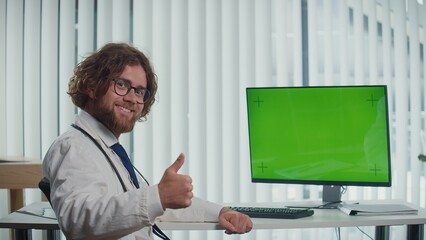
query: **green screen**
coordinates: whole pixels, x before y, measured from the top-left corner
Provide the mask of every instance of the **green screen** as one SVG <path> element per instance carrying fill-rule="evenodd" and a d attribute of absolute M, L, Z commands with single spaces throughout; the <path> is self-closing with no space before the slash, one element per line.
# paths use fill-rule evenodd
<path fill-rule="evenodd" d="M 379 186 L 391 186 L 391 180 L 387 106 L 387 93 L 386 86 L 335 86 L 331 87 L 294 87 L 272 88 L 246 88 L 248 113 L 249 137 L 252 178 L 252 182 L 271 182 L 317 184 Z"/>

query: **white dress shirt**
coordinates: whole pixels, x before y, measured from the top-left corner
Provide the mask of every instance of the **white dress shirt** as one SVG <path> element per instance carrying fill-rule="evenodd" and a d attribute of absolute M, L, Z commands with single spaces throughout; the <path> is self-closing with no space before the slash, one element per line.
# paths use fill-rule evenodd
<path fill-rule="evenodd" d="M 177 210 L 163 209 L 160 200 L 157 185 L 148 186 L 146 182 L 138 175 L 140 188 L 136 189 L 126 169 L 120 159 L 110 147 L 119 140 L 102 124 L 85 111 L 81 111 L 76 117 L 75 124 L 87 131 L 102 147 L 112 161 L 121 176 L 128 191 L 124 192 L 117 176 L 105 156 L 92 140 L 73 127 L 56 139 L 46 154 L 43 161 L 43 175 L 50 181 L 51 189 L 51 203 L 57 217 L 60 228 L 68 239 L 153 239 L 152 226 L 156 220 L 167 221 L 201 221 L 217 222 L 219 213 L 222 207 L 217 204 L 199 199 L 194 197 L 190 207 Z"/>

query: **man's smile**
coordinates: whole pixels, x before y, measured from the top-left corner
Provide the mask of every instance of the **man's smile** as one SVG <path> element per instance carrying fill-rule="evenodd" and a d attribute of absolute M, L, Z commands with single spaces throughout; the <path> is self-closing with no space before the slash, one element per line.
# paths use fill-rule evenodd
<path fill-rule="evenodd" d="M 123 111 L 128 112 L 134 112 L 134 110 L 132 110 L 123 106 L 116 105 Z"/>

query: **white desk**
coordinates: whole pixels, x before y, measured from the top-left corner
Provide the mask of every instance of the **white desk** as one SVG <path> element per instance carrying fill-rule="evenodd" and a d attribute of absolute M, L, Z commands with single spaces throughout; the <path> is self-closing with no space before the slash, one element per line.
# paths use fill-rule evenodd
<path fill-rule="evenodd" d="M 396 215 L 368 216 L 349 216 L 336 209 L 316 209 L 314 215 L 309 217 L 297 219 L 253 219 L 254 229 L 283 229 L 318 228 L 343 227 L 370 226 L 376 226 L 376 239 L 389 239 L 389 227 L 393 225 L 407 225 L 407 240 L 423 240 L 424 232 L 424 224 L 426 224 L 426 209 L 419 209 L 418 214 Z M 59 233 L 59 228 L 56 220 L 14 212 L 5 217 L 0 220 L 0 228 L 11 228 L 15 230 L 17 239 L 32 239 L 27 237 L 32 232 L 26 230 L 33 229 L 43 229 L 48 230 L 48 239 L 58 239 Z M 163 230 L 224 230 L 216 223 L 193 223 L 159 222 L 157 225 Z M 32 207 L 36 206 L 41 207 L 49 207 L 49 203 L 45 202 L 41 203 L 34 203 L 28 206 Z M 276 204 L 267 204 L 273 206 Z"/>
<path fill-rule="evenodd" d="M 61 233 L 56 219 L 45 218 L 33 215 L 16 212 L 12 212 L 12 213 L 0 219 L 0 228 L 8 228 L 13 229 L 14 233 L 14 239 L 25 240 L 32 240 L 31 229 L 47 230 L 47 240 L 59 240 Z M 36 202 L 20 209 L 31 208 L 49 208 L 50 204 L 47 202 Z"/>
<path fill-rule="evenodd" d="M 297 219 L 268 219 L 256 218 L 252 219 L 254 225 L 254 229 L 258 230 L 263 229 L 290 229 L 313 228 L 355 227 L 366 226 L 376 226 L 375 237 L 376 240 L 389 239 L 389 227 L 397 225 L 407 225 L 407 240 L 424 240 L 424 224 L 426 224 L 426 209 L 419 209 L 418 214 L 394 215 L 357 216 L 349 216 L 337 209 L 316 209 L 313 216 Z M 177 223 L 161 222 L 157 224 L 162 230 L 224 230 L 216 223 Z M 254 204 L 230 204 L 237 206 L 261 206 L 282 207 L 284 204 L 276 203 Z M 416 208 L 416 207 L 405 202 L 387 200 L 382 203 L 403 203 Z M 373 203 L 378 201 L 365 201 L 365 203 Z"/>

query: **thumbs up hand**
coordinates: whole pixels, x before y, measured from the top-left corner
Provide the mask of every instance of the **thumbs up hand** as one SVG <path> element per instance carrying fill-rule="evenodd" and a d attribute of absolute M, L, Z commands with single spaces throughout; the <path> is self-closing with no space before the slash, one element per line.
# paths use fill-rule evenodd
<path fill-rule="evenodd" d="M 193 189 L 191 177 L 187 175 L 183 175 L 178 173 L 179 170 L 184 163 L 185 157 L 183 153 L 181 153 L 173 164 L 165 170 L 163 176 L 158 185 L 158 187 L 161 203 L 164 209 L 169 208 L 175 209 L 187 207 L 191 205 L 193 196 L 192 189 Z"/>

